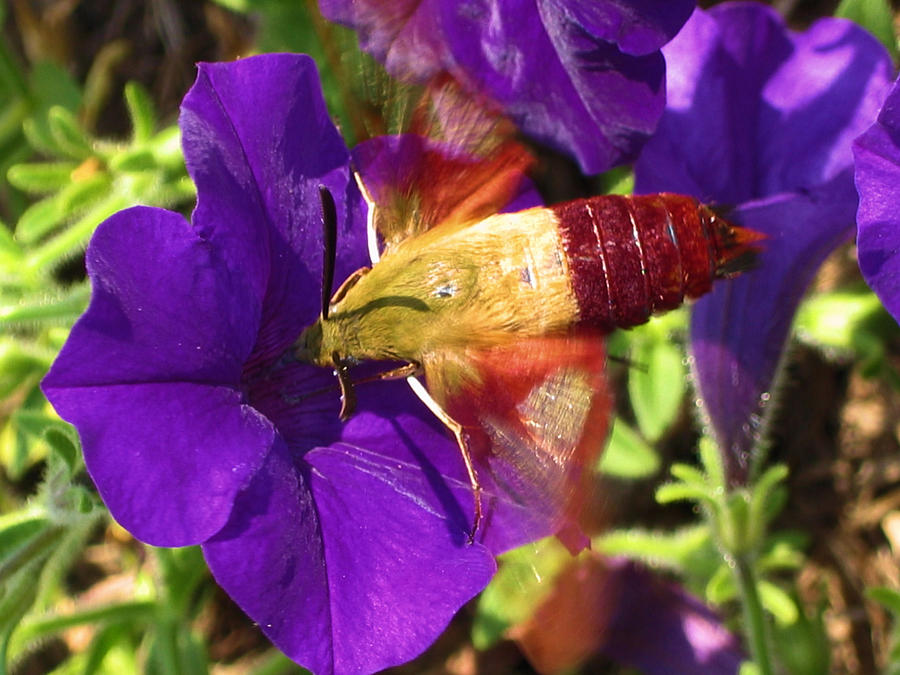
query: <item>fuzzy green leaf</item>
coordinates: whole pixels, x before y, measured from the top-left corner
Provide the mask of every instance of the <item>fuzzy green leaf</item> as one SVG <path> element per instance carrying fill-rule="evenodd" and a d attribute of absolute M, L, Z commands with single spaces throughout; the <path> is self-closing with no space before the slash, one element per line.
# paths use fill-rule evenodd
<path fill-rule="evenodd" d="M 709 529 L 704 525 L 698 525 L 671 532 L 667 531 L 650 531 L 638 529 L 616 530 L 604 534 L 592 539 L 592 548 L 608 556 L 624 556 L 642 561 L 654 566 L 664 566 L 672 569 L 683 570 L 705 550 L 710 547 Z"/>
<path fill-rule="evenodd" d="M 707 477 L 698 469 L 690 465 L 682 463 L 675 463 L 670 468 L 670 472 L 677 480 L 686 484 L 704 488 L 708 488 Z"/>
<path fill-rule="evenodd" d="M 707 503 L 711 505 L 715 505 L 715 501 L 707 489 L 699 486 L 682 483 L 671 483 L 662 485 L 658 488 L 655 494 L 656 501 L 661 504 L 665 504 L 678 501 L 691 501 Z"/>
<path fill-rule="evenodd" d="M 608 444 L 598 464 L 598 470 L 606 475 L 625 479 L 639 479 L 651 477 L 659 471 L 661 461 L 654 448 L 626 423 L 617 417 L 614 421 Z"/>
<path fill-rule="evenodd" d="M 705 589 L 705 596 L 708 602 L 717 605 L 723 604 L 737 597 L 738 590 L 733 571 L 728 565 L 723 564 L 719 566 L 714 574 L 709 580 Z"/>
<path fill-rule="evenodd" d="M 152 171 L 157 169 L 156 158 L 151 150 L 144 148 L 136 148 L 127 150 L 119 153 L 110 158 L 109 165 L 111 171 L 120 172 Z"/>
<path fill-rule="evenodd" d="M 21 190 L 34 194 L 46 194 L 59 190 L 70 183 L 72 172 L 77 168 L 77 164 L 73 162 L 59 161 L 61 162 L 49 162 L 18 164 L 11 167 L 6 175 L 11 184 Z"/>
<path fill-rule="evenodd" d="M 683 362 L 683 355 L 678 347 L 668 340 L 665 334 L 657 332 L 651 339 L 643 339 L 636 341 L 630 357 L 637 365 L 629 371 L 628 386 L 629 397 L 641 432 L 650 442 L 658 440 L 673 422 L 679 411 L 686 388 L 686 372 Z"/>
<path fill-rule="evenodd" d="M 789 594 L 771 582 L 764 580 L 758 581 L 758 590 L 763 607 L 773 616 L 778 624 L 782 626 L 787 626 L 796 622 L 799 616 L 799 612 L 796 604 Z"/>
<path fill-rule="evenodd" d="M 48 113 L 48 123 L 51 135 L 60 151 L 73 159 L 83 160 L 93 154 L 92 142 L 71 112 L 62 106 L 53 106 Z"/>
<path fill-rule="evenodd" d="M 124 94 L 126 104 L 131 120 L 133 131 L 133 140 L 137 143 L 145 142 L 151 138 L 156 124 L 156 115 L 152 99 L 146 89 L 136 81 L 130 81 L 125 85 Z"/>
<path fill-rule="evenodd" d="M 61 206 L 57 193 L 31 204 L 21 216 L 16 226 L 16 238 L 26 244 L 33 243 L 41 238 L 59 226 L 64 220 L 67 214 Z"/>

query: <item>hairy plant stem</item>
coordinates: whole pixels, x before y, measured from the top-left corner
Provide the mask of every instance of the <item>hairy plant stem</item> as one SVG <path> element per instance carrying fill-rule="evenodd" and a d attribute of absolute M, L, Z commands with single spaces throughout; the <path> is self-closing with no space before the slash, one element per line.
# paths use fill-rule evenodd
<path fill-rule="evenodd" d="M 756 575 L 746 553 L 734 557 L 734 571 L 739 589 L 744 617 L 744 631 L 751 655 L 760 675 L 774 675 L 767 624 L 759 594 Z"/>

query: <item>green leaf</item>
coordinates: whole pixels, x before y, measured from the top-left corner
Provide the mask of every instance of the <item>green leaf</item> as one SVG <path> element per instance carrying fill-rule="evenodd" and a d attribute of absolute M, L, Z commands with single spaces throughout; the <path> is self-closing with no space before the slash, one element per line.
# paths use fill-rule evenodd
<path fill-rule="evenodd" d="M 227 9 L 236 13 L 247 13 L 251 9 L 252 0 L 212 0 L 217 4 Z"/>
<path fill-rule="evenodd" d="M 111 179 L 105 171 L 97 171 L 97 172 L 74 181 L 59 192 L 59 198 L 63 209 L 70 215 L 75 215 L 108 193 L 110 189 Z"/>
<path fill-rule="evenodd" d="M 641 433 L 651 442 L 659 439 L 675 419 L 679 411 L 686 389 L 686 370 L 683 364 L 683 354 L 677 346 L 668 340 L 665 334 L 658 332 L 650 339 L 636 340 L 630 357 L 637 365 L 629 371 L 628 386 L 629 396 Z"/>
<path fill-rule="evenodd" d="M 29 118 L 22 121 L 22 131 L 29 145 L 36 151 L 40 153 L 52 157 L 65 155 L 58 147 L 50 132 L 49 127 L 45 120 L 40 120 L 36 118 Z"/>
<path fill-rule="evenodd" d="M 661 461 L 654 448 L 644 441 L 642 437 L 620 418 L 616 417 L 614 421 L 609 441 L 598 464 L 598 470 L 606 475 L 625 479 L 635 479 L 648 478 L 656 474 L 659 470 Z"/>
<path fill-rule="evenodd" d="M 3 521 L 0 525 L 0 560 L 4 560 L 17 550 L 36 537 L 44 530 L 51 526 L 46 517 L 42 515 L 33 515 L 26 511 L 24 516 L 17 520 L 9 517 L 19 515 L 15 513 L 4 516 Z"/>
<path fill-rule="evenodd" d="M 0 270 L 6 269 L 10 273 L 17 268 L 23 257 L 24 253 L 21 247 L 15 240 L 9 229 L 4 223 L 0 222 Z M 4 276 L 0 273 L 0 277 Z"/>
<path fill-rule="evenodd" d="M 42 563 L 42 559 L 32 559 L 13 576 L 3 584 L 4 593 L 0 596 L 0 639 L 5 639 L 34 603 L 38 589 L 34 581 L 40 573 Z M 5 662 L 5 654 L 0 654 Z"/>
<path fill-rule="evenodd" d="M 61 206 L 57 193 L 34 203 L 22 214 L 16 226 L 16 238 L 26 244 L 33 243 L 60 225 L 64 220 L 67 214 Z"/>
<path fill-rule="evenodd" d="M 181 142 L 180 128 L 173 125 L 162 130 L 149 141 L 148 146 L 153 153 L 156 164 L 162 169 L 184 173 L 185 166 Z"/>
<path fill-rule="evenodd" d="M 86 652 L 86 659 L 84 665 L 79 669 L 82 675 L 102 675 L 113 672 L 138 672 L 138 666 L 134 646 L 130 635 L 134 628 L 126 623 L 118 622 L 99 627 Z M 126 666 L 119 657 L 122 652 L 131 657 L 133 667 Z"/>
<path fill-rule="evenodd" d="M 723 461 L 718 447 L 713 439 L 705 436 L 700 439 L 698 447 L 701 463 L 707 476 L 707 480 L 710 485 L 720 490 L 724 490 L 727 484 L 724 471 Z"/>
<path fill-rule="evenodd" d="M 715 573 L 708 581 L 705 591 L 705 596 L 708 602 L 719 606 L 736 598 L 738 594 L 738 589 L 735 580 L 733 570 L 727 565 L 723 564 L 718 567 Z"/>
<path fill-rule="evenodd" d="M 835 16 L 846 18 L 856 22 L 875 36 L 889 51 L 893 60 L 897 62 L 898 54 L 897 37 L 894 31 L 893 22 L 893 10 L 888 0 L 842 0 L 835 12 Z"/>
<path fill-rule="evenodd" d="M 773 615 L 777 623 L 782 626 L 788 626 L 794 624 L 798 619 L 799 615 L 799 611 L 796 604 L 789 594 L 771 582 L 761 579 L 758 583 L 758 589 L 762 605 L 767 611 Z"/>
<path fill-rule="evenodd" d="M 0 327 L 24 326 L 39 323 L 54 325 L 60 324 L 69 326 L 83 313 L 87 306 L 90 294 L 89 283 L 85 282 L 69 288 L 61 297 L 47 297 L 42 293 L 38 293 L 22 298 L 18 304 L 4 306 L 0 304 Z"/>
<path fill-rule="evenodd" d="M 803 565 L 804 555 L 796 547 L 795 543 L 787 537 L 774 536 L 769 539 L 767 550 L 759 559 L 756 564 L 756 568 L 760 574 L 772 571 L 789 569 L 793 570 L 798 569 Z"/>
<path fill-rule="evenodd" d="M 141 143 L 150 139 L 156 126 L 156 115 L 152 99 L 146 89 L 136 81 L 130 81 L 125 85 L 124 94 L 126 104 L 132 124 L 134 142 Z"/>
<path fill-rule="evenodd" d="M 670 471 L 673 477 L 682 482 L 693 486 L 707 488 L 707 477 L 697 468 L 687 464 L 681 463 L 676 463 L 671 466 Z"/>
<path fill-rule="evenodd" d="M 892 613 L 896 618 L 900 618 L 900 591 L 887 587 L 872 587 L 865 590 L 865 593 L 868 597 L 882 605 Z"/>
<path fill-rule="evenodd" d="M 674 532 L 664 531 L 650 531 L 639 529 L 615 530 L 592 539 L 592 548 L 608 556 L 623 556 L 642 561 L 653 566 L 664 566 L 672 569 L 683 570 L 707 549 L 712 547 L 708 529 L 704 524 L 681 529 Z"/>
<path fill-rule="evenodd" d="M 7 173 L 7 177 L 10 183 L 19 189 L 34 194 L 44 194 L 56 191 L 70 183 L 72 172 L 78 167 L 75 162 L 52 162 L 17 164 L 11 167 Z"/>
<path fill-rule="evenodd" d="M 501 556 L 499 570 L 480 597 L 472 629 L 472 641 L 477 649 L 484 650 L 496 642 L 507 628 L 527 620 L 553 586 L 552 580 L 572 558 L 557 540 L 550 538 L 515 550 Z"/>
<path fill-rule="evenodd" d="M 53 268 L 64 260 L 81 252 L 99 223 L 114 213 L 129 205 L 129 200 L 119 194 L 112 194 L 95 206 L 77 221 L 30 253 L 27 257 L 25 263 L 25 272 L 34 275 L 49 275 Z"/>
<path fill-rule="evenodd" d="M 828 675 L 832 670 L 830 666 L 830 646 L 823 615 L 827 603 L 823 601 L 818 608 L 814 609 L 811 617 L 804 611 L 802 605 L 793 594 L 791 598 L 800 611 L 796 622 L 785 625 L 776 623 L 773 627 L 773 636 L 779 657 L 785 668 L 785 672 L 795 675 Z"/>
<path fill-rule="evenodd" d="M 38 106 L 44 112 L 55 105 L 71 111 L 77 110 L 81 104 L 82 97 L 80 88 L 77 82 L 65 68 L 51 61 L 42 61 L 35 64 L 29 74 L 30 90 L 38 101 Z"/>
<path fill-rule="evenodd" d="M 51 135 L 60 151 L 71 158 L 81 160 L 85 159 L 93 154 L 92 143 L 87 134 L 80 126 L 74 115 L 68 110 L 61 106 L 53 106 L 48 113 L 48 123 Z"/>
<path fill-rule="evenodd" d="M 609 170 L 598 177 L 599 187 L 598 193 L 611 194 L 628 195 L 634 193 L 634 173 L 630 166 L 620 166 Z"/>
<path fill-rule="evenodd" d="M 656 490 L 655 497 L 656 501 L 661 504 L 665 504 L 680 501 L 693 501 L 706 503 L 715 506 L 715 501 L 707 489 L 699 486 L 682 483 L 672 483 L 662 485 Z"/>
<path fill-rule="evenodd" d="M 748 521 L 752 527 L 763 533 L 769 520 L 778 513 L 770 513 L 769 506 L 772 495 L 778 487 L 788 476 L 788 467 L 782 463 L 770 467 L 762 474 L 752 487 L 748 516 Z"/>
<path fill-rule="evenodd" d="M 31 107 L 27 100 L 21 99 L 11 102 L 7 102 L 0 110 L 0 144 L 7 146 L 21 145 L 22 124 L 27 120 Z M 20 161 L 15 158 L 15 153 L 11 150 L 7 150 L 7 159 L 11 164 Z"/>
<path fill-rule="evenodd" d="M 110 159 L 109 164 L 110 170 L 116 172 L 125 172 L 152 171 L 157 169 L 156 157 L 150 149 L 142 148 L 133 148 L 119 153 L 115 155 Z"/>
<path fill-rule="evenodd" d="M 168 598 L 168 604 L 177 613 L 181 614 L 187 612 L 196 588 L 208 577 L 208 569 L 199 546 L 175 549 L 155 548 L 151 549 L 156 557 L 161 571 L 161 594 Z"/>
<path fill-rule="evenodd" d="M 260 661 L 254 663 L 253 675 L 311 675 L 309 671 L 300 667 L 281 652 L 275 649 L 271 649 Z"/>
<path fill-rule="evenodd" d="M 77 626 L 104 622 L 115 623 L 122 622 L 137 625 L 142 625 L 154 620 L 159 610 L 156 601 L 133 601 L 116 604 L 90 608 L 65 614 L 44 615 L 31 619 L 21 627 L 24 639 L 33 639 L 46 637 Z"/>
<path fill-rule="evenodd" d="M 815 294 L 802 303 L 794 319 L 794 328 L 800 338 L 817 346 L 838 350 L 848 353 L 856 352 L 858 336 L 868 321 L 883 307 L 877 297 L 865 287 L 853 290 L 844 290 Z"/>
<path fill-rule="evenodd" d="M 73 474 L 80 462 L 80 444 L 73 440 L 70 434 L 55 428 L 50 428 L 45 431 L 44 438 L 50 448 L 69 467 L 69 472 Z"/>

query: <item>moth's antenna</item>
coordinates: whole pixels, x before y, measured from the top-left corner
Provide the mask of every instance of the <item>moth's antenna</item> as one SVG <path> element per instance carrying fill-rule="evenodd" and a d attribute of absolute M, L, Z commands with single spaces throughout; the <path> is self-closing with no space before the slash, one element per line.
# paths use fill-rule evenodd
<path fill-rule="evenodd" d="M 337 239 L 337 220 L 335 203 L 332 195 L 326 186 L 320 185 L 319 192 L 321 203 L 323 230 L 323 257 L 322 294 L 321 316 L 323 320 L 327 318 L 332 291 L 335 267 Z"/>

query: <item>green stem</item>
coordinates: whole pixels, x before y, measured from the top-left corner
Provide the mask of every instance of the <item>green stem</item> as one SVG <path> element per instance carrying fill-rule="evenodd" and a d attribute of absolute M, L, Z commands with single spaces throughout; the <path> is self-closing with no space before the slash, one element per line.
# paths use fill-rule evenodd
<path fill-rule="evenodd" d="M 744 616 L 744 628 L 751 655 L 760 675 L 773 675 L 774 671 L 766 621 L 758 590 L 757 581 L 752 565 L 745 555 L 735 557 L 735 574 L 740 591 Z"/>

